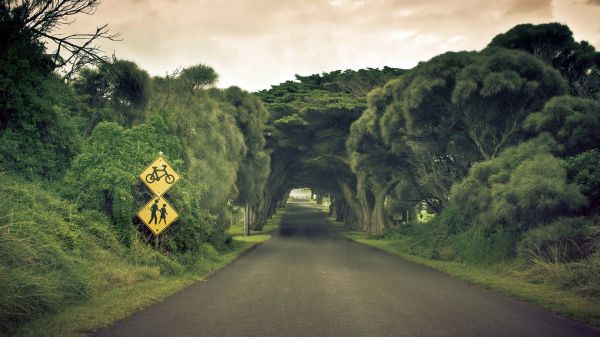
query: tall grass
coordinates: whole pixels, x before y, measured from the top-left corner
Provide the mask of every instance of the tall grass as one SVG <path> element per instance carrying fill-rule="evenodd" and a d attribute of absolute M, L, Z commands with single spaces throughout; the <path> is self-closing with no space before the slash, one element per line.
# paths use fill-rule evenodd
<path fill-rule="evenodd" d="M 118 232 L 103 214 L 95 211 L 77 211 L 74 205 L 47 191 L 41 183 L 28 182 L 15 177 L 0 174 L 0 333 L 9 332 L 21 323 L 55 312 L 64 310 L 68 306 L 86 301 L 95 294 L 122 287 L 126 287 L 145 280 L 156 279 L 162 275 L 176 275 L 200 266 L 204 260 L 198 260 L 197 256 L 188 258 L 160 253 L 149 247 L 140 238 L 133 240 L 129 246 L 124 246 L 118 238 Z M 210 256 L 219 254 L 211 247 L 197 254 Z"/>

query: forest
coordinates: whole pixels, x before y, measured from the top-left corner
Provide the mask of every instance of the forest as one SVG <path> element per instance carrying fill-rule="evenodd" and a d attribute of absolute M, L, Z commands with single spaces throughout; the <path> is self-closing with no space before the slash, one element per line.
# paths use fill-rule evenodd
<path fill-rule="evenodd" d="M 72 8 L 39 7 L 40 2 L 0 2 L 0 332 L 80 302 L 118 282 L 129 284 L 166 275 L 178 275 L 203 268 L 236 246 L 228 230 L 242 207 L 249 207 L 251 228 L 258 232 L 285 203 L 292 188 L 311 188 L 319 204 L 329 199 L 329 213 L 348 230 L 363 232 L 380 240 L 401 240 L 409 253 L 433 259 L 483 266 L 506 262 L 518 263 L 524 271 L 518 276 L 534 282 L 553 282 L 582 296 L 600 300 L 600 69 L 600 54 L 586 41 L 576 41 L 570 28 L 560 23 L 521 24 L 494 37 L 482 51 L 446 52 L 407 70 L 388 67 L 338 71 L 297 77 L 253 94 L 237 87 L 217 88 L 218 73 L 208 65 L 198 63 L 163 76 L 153 76 L 130 60 L 101 57 L 93 47 L 67 48 L 68 56 L 48 48 L 54 25 L 98 3 L 71 0 Z M 167 195 L 180 216 L 176 224 L 167 229 L 155 251 L 152 234 L 135 215 L 151 196 L 137 176 L 161 151 L 183 178 Z M 122 266 L 113 271 L 106 263 Z"/>

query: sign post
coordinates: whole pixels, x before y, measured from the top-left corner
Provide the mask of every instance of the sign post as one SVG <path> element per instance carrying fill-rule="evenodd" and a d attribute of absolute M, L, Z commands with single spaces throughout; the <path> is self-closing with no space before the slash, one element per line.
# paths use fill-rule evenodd
<path fill-rule="evenodd" d="M 175 209 L 169 203 L 163 196 L 173 185 L 179 181 L 180 177 L 166 160 L 160 155 L 145 169 L 140 173 L 139 177 L 154 195 L 152 199 L 145 204 L 138 212 L 137 215 L 140 219 L 151 231 L 155 237 L 155 249 L 158 249 L 158 245 L 159 235 L 176 220 L 179 216 Z"/>

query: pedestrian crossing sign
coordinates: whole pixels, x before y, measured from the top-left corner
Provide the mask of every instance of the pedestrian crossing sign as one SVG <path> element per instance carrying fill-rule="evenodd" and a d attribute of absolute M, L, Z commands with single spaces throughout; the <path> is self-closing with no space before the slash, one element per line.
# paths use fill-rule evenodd
<path fill-rule="evenodd" d="M 137 215 L 144 224 L 157 236 L 174 222 L 179 216 L 173 207 L 161 196 L 156 196 L 140 209 Z"/>

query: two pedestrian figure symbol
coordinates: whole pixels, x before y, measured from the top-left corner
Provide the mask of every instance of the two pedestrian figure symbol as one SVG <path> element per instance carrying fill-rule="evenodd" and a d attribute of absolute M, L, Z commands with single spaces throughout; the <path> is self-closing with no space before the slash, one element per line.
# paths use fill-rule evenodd
<path fill-rule="evenodd" d="M 151 213 L 151 217 L 149 221 L 149 225 L 153 220 L 155 225 L 156 224 L 157 224 L 157 213 L 159 210 L 158 202 L 159 204 L 159 199 L 156 199 L 154 203 L 150 208 Z M 166 217 L 167 215 L 166 202 L 160 209 L 160 219 L 158 223 L 164 222 L 166 226 L 167 222 Z"/>

